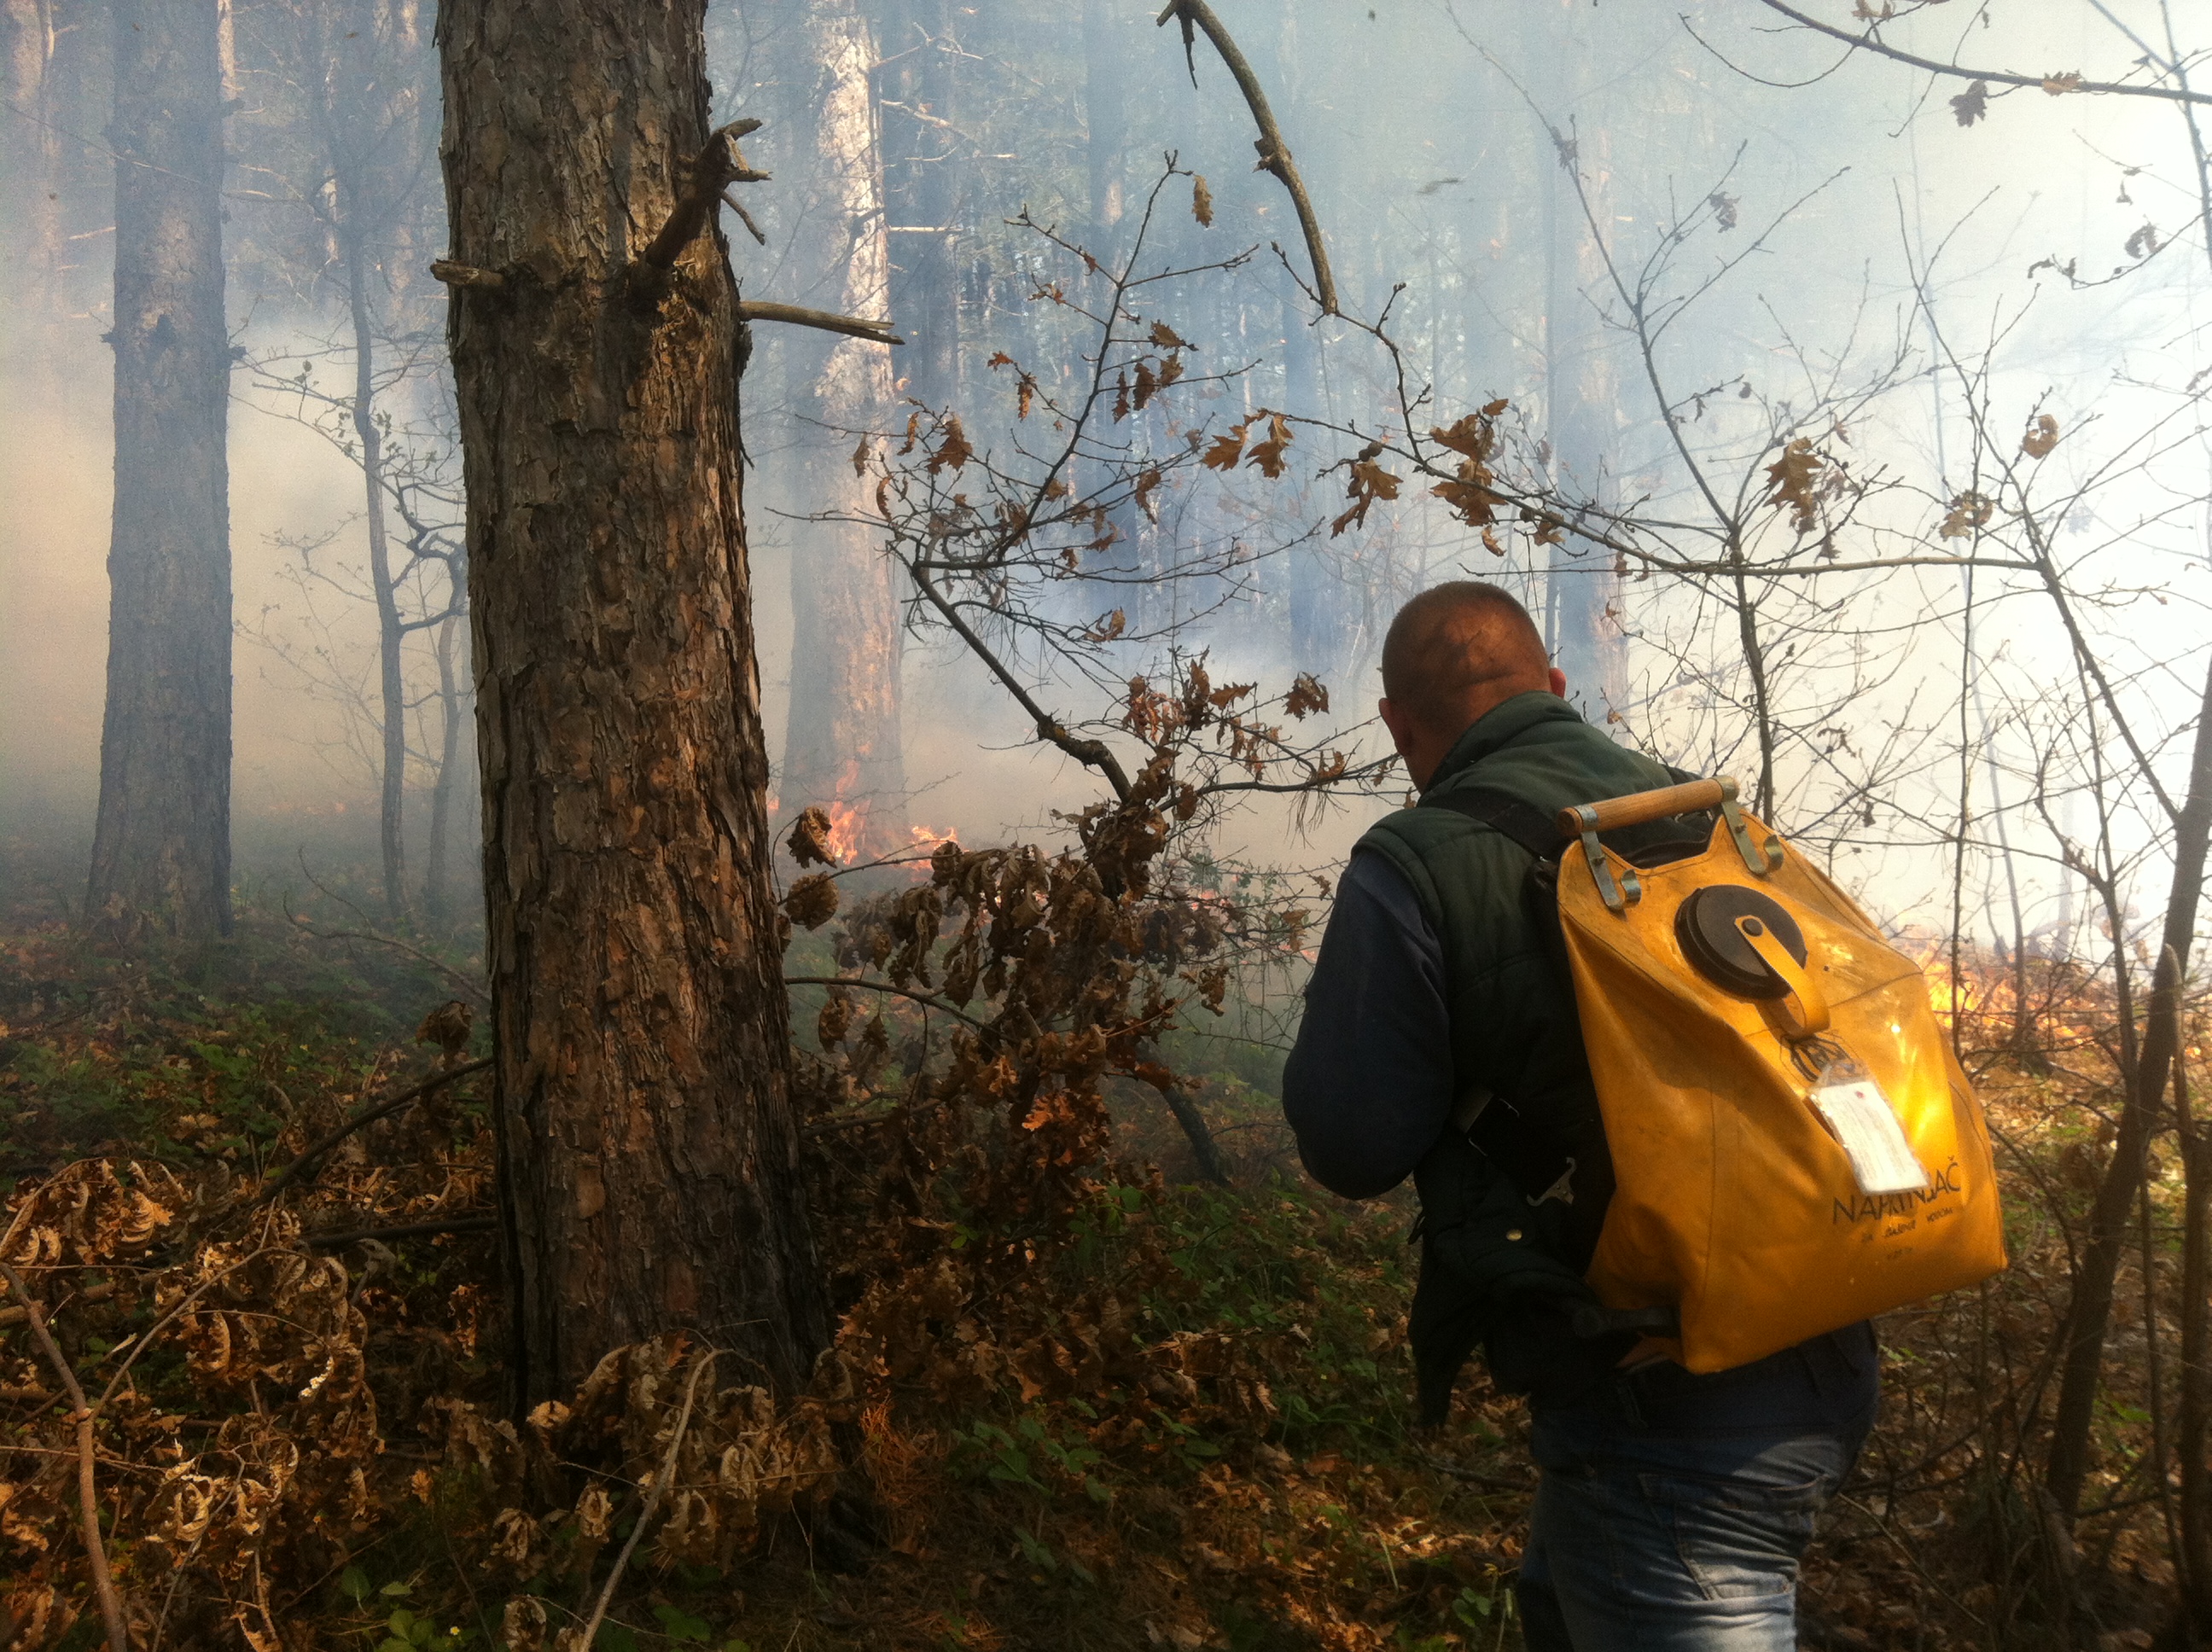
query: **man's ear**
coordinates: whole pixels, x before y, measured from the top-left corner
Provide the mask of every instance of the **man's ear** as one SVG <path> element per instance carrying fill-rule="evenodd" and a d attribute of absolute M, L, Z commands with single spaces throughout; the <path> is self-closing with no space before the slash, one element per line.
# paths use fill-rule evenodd
<path fill-rule="evenodd" d="M 1567 699 L 1567 679 L 1563 671 L 1554 665 L 1548 670 L 1549 689 L 1557 698 Z"/>
<path fill-rule="evenodd" d="M 1386 696 L 1377 701 L 1377 711 L 1392 738 L 1394 746 L 1401 756 L 1407 756 L 1409 745 L 1419 738 L 1418 731 L 1411 714 Z"/>

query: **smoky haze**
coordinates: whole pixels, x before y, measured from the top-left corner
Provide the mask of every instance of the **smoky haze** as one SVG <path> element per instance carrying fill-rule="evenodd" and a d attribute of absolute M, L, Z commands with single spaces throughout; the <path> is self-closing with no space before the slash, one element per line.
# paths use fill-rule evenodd
<path fill-rule="evenodd" d="M 975 449 L 1012 467 L 1051 447 L 1044 414 L 1017 417 L 1016 378 L 1079 392 L 1104 281 L 1081 258 L 1195 272 L 1146 288 L 1130 309 L 1188 342 L 1189 383 L 1098 426 L 1078 489 L 1190 452 L 1265 409 L 1295 420 L 1282 476 L 1185 464 L 1114 513 L 1115 538 L 1067 574 L 1008 587 L 1042 626 L 1003 632 L 1006 662 L 1059 719 L 1111 721 L 1128 678 L 1203 653 L 1214 683 L 1325 683 L 1331 709 L 1299 726 L 1363 761 L 1386 752 L 1370 712 L 1382 628 L 1407 594 L 1445 577 L 1498 579 L 1535 611 L 1587 714 L 1686 767 L 1768 778 L 1767 805 L 1900 920 L 2064 945 L 2093 916 L 2059 863 L 2091 824 L 2096 755 L 2123 736 L 2171 769 L 2200 684 L 2212 467 L 2197 402 L 2208 264 L 2191 131 L 2171 102 L 2027 87 L 1990 94 L 1806 34 L 1754 4 L 1220 5 L 1264 84 L 1317 208 L 1346 317 L 1317 317 L 1307 254 L 1279 182 L 1251 170 L 1253 118 L 1202 38 L 1192 62 L 1146 7 L 800 3 L 710 8 L 718 118 L 763 117 L 747 149 L 772 180 L 737 188 L 765 240 L 722 216 L 744 297 L 890 319 L 908 342 L 894 350 L 760 322 L 742 396 L 764 715 L 784 810 L 837 801 L 878 817 L 883 838 L 1048 834 L 1103 793 L 884 563 L 870 459 L 895 464 L 910 416 L 952 410 Z M 236 833 L 241 870 L 373 860 L 388 750 L 360 443 L 349 414 L 361 339 L 375 340 L 375 410 L 419 484 L 390 534 L 459 524 L 441 293 L 426 266 L 443 252 L 430 20 L 377 24 L 382 90 L 313 101 L 300 53 L 351 39 L 338 3 L 309 39 L 292 10 L 239 6 L 226 40 L 225 300 L 235 349 L 228 426 Z M 104 13 L 64 5 L 50 36 L 12 42 L 3 464 L 11 513 L 0 566 L 4 829 L 69 842 L 88 835 L 99 776 L 112 465 L 109 329 L 113 183 Z M 1930 56 L 2112 82 L 2175 48 L 2155 3 L 1999 5 L 1969 34 L 1940 7 L 1894 23 L 1885 38 Z M 465 657 L 441 699 L 441 572 L 434 560 L 393 592 L 406 734 L 401 809 L 408 879 L 422 878 L 438 774 L 460 777 L 446 855 L 473 860 Z M 1499 474 L 1561 501 L 1556 532 L 1505 511 L 1486 544 L 1405 450 L 1496 400 Z M 1260 865 L 1328 867 L 1403 781 L 1328 804 L 1258 796 L 1217 823 L 1212 852 Z M 2033 575 L 1956 560 L 2032 523 L 2077 599 L 2061 615 Z M 1765 688 L 1747 677 L 1743 591 L 1712 569 L 1736 553 L 1838 568 L 1764 580 L 1754 595 Z M 2158 821 L 2130 803 L 2112 821 L 2128 889 L 2160 878 Z M 1398 487 L 1339 533 L 1352 458 L 1376 438 Z M 1996 473 L 2051 418 L 2032 510 Z M 1803 517 L 1775 467 L 1807 442 Z"/>

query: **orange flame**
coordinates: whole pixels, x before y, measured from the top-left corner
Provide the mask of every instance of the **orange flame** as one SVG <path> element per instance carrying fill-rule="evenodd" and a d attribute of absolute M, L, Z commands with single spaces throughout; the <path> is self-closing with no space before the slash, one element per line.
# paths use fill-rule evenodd
<path fill-rule="evenodd" d="M 865 811 L 842 801 L 832 801 L 825 809 L 830 823 L 828 842 L 834 859 L 841 864 L 856 855 L 866 822 Z"/>

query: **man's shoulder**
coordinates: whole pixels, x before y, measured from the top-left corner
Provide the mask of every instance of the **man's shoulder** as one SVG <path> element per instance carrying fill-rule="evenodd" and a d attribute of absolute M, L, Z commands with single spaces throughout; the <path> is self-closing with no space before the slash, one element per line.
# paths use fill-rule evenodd
<path fill-rule="evenodd" d="M 1517 874 L 1529 857 L 1525 851 L 1517 851 L 1508 835 L 1483 819 L 1453 808 L 1432 805 L 1400 809 L 1371 824 L 1354 846 L 1354 858 L 1370 853 L 1393 865 L 1419 887 L 1419 868 L 1427 866 L 1437 853 L 1449 851 L 1455 862 L 1471 855 L 1479 859 L 1495 856 L 1499 865 Z"/>
<path fill-rule="evenodd" d="M 1372 825 L 1354 847 L 1353 865 L 1370 857 L 1393 868 L 1413 890 L 1428 921 L 1440 935 L 1454 932 L 1471 920 L 1476 931 L 1498 938 L 1518 917 L 1521 890 L 1532 859 L 1530 853 L 1494 826 L 1457 810 L 1431 805 L 1399 810 Z"/>
<path fill-rule="evenodd" d="M 1547 811 L 1673 783 L 1674 774 L 1664 763 L 1617 742 L 1599 728 L 1579 720 L 1551 722 L 1531 731 L 1528 736 L 1480 760 L 1453 778 L 1453 786 L 1499 791 L 1519 798 Z"/>

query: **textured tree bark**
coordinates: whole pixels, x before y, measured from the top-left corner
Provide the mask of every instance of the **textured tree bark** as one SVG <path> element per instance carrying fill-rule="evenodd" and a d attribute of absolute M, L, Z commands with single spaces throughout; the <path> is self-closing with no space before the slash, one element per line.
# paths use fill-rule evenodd
<path fill-rule="evenodd" d="M 791 568 L 794 633 L 788 718 L 779 796 L 786 811 L 824 805 L 854 850 L 878 854 L 908 845 L 900 693 L 901 635 L 897 572 L 873 531 L 860 523 L 801 521 L 794 524 Z M 813 71 L 806 107 L 793 112 L 807 196 L 792 262 L 807 303 L 846 315 L 884 315 L 889 299 L 889 264 L 881 152 L 871 76 L 876 56 L 872 28 L 854 0 L 806 0 L 804 41 Z M 896 417 L 890 349 L 877 343 L 802 334 L 787 343 L 799 426 L 814 433 L 796 471 L 797 512 L 873 514 L 869 484 L 847 460 L 860 435 Z"/>
<path fill-rule="evenodd" d="M 678 1327 L 749 1357 L 786 1390 L 803 1381 L 828 1336 L 828 1314 L 802 1195 L 764 797 L 767 774 L 741 515 L 736 294 L 720 233 L 709 228 L 663 273 L 633 262 L 664 224 L 708 132 L 702 0 L 453 0 L 438 17 L 447 119 L 443 150 L 454 260 L 501 279 L 454 290 L 450 325 L 464 446 L 493 1017 L 498 1048 L 502 1196 L 510 1220 L 515 1377 L 520 1401 L 568 1394 L 609 1348 Z"/>
<path fill-rule="evenodd" d="M 114 20 L 116 203 L 113 332 L 115 471 L 110 560 L 111 616 L 99 803 L 86 903 L 88 920 L 122 933 L 154 930 L 204 938 L 229 930 L 229 811 L 232 624 L 225 440 L 231 355 L 225 322 L 221 226 L 222 87 L 216 0 L 117 0 Z"/>

